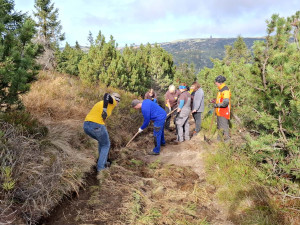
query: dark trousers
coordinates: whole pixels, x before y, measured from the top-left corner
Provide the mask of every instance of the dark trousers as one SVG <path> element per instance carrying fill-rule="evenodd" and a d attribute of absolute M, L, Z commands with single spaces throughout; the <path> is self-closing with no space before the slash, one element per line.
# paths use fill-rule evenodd
<path fill-rule="evenodd" d="M 225 140 L 225 141 L 230 139 L 229 132 L 229 120 L 224 117 L 217 116 L 217 128 L 218 128 L 220 132 L 218 136 L 218 140 Z"/>
<path fill-rule="evenodd" d="M 192 114 L 195 121 L 195 132 L 198 133 L 201 129 L 201 112 L 196 112 Z"/>
<path fill-rule="evenodd" d="M 176 127 L 175 119 L 176 119 L 174 115 L 176 114 L 176 111 L 174 112 L 166 118 L 165 125 L 165 129 L 169 129 L 168 130 L 170 129 L 170 123 L 173 115 L 173 118 L 174 116 L 173 122 Z M 165 107 L 165 110 L 167 114 L 171 112 L 170 111 L 168 107 Z M 175 109 L 177 107 L 175 106 L 173 107 L 171 107 L 171 111 Z"/>

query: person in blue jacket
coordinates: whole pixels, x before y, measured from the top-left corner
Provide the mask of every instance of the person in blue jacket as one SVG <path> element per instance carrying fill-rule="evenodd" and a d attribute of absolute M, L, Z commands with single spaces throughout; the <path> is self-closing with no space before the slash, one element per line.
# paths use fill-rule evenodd
<path fill-rule="evenodd" d="M 159 155 L 160 153 L 160 147 L 165 145 L 164 132 L 164 128 L 165 120 L 167 115 L 164 109 L 157 104 L 152 101 L 148 99 L 141 101 L 137 99 L 136 99 L 132 101 L 132 107 L 136 109 L 141 109 L 144 119 L 143 125 L 139 128 L 138 132 L 140 133 L 149 125 L 150 121 L 154 121 L 154 129 L 153 133 L 154 137 L 154 142 L 155 146 L 153 150 L 147 154 L 152 155 Z"/>

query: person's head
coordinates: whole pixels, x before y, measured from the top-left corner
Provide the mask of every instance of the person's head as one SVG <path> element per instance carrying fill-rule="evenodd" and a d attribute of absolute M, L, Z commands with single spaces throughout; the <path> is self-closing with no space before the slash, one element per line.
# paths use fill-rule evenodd
<path fill-rule="evenodd" d="M 193 91 L 197 91 L 200 87 L 200 85 L 196 80 L 194 83 L 193 81 L 191 88 Z"/>
<path fill-rule="evenodd" d="M 186 91 L 187 90 L 187 86 L 186 83 L 182 83 L 179 87 L 179 91 L 182 92 Z"/>
<path fill-rule="evenodd" d="M 218 87 L 226 81 L 226 78 L 224 76 L 220 75 L 219 76 L 215 78 L 215 83 Z"/>
<path fill-rule="evenodd" d="M 131 104 L 132 108 L 136 109 L 140 109 L 142 105 L 142 101 L 137 99 L 134 99 Z"/>
<path fill-rule="evenodd" d="M 111 96 L 112 97 L 116 100 L 117 104 L 120 102 L 121 98 L 120 94 L 116 93 L 112 93 Z"/>
<path fill-rule="evenodd" d="M 170 93 L 173 93 L 171 94 L 175 93 L 176 89 L 176 88 L 172 83 L 169 87 L 169 89 L 168 89 Z"/>
<path fill-rule="evenodd" d="M 152 89 L 149 90 L 149 95 L 152 96 L 154 95 L 154 90 Z"/>

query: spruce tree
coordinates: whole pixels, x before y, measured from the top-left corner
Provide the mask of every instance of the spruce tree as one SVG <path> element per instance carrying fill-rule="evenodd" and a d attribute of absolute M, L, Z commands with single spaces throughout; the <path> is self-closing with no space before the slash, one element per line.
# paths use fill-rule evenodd
<path fill-rule="evenodd" d="M 51 69 L 55 68 L 56 64 L 55 59 L 55 52 L 58 50 L 59 42 L 65 39 L 64 33 L 62 33 L 62 27 L 58 18 L 58 9 L 54 7 L 54 3 L 51 3 L 51 0 L 35 0 L 35 4 L 34 6 L 36 10 L 33 15 L 37 18 L 37 23 L 38 33 L 36 38 L 37 42 L 43 45 L 45 51 L 41 57 L 40 56 L 39 63 L 46 69 Z"/>
<path fill-rule="evenodd" d="M 35 22 L 24 14 L 14 11 L 14 6 L 13 1 L 7 0 L 0 0 L 0 99 L 1 111 L 3 108 L 10 109 L 13 104 L 17 104 L 20 106 L 19 96 L 29 90 L 29 83 L 34 80 L 37 73 L 38 66 L 35 62 L 35 59 L 41 50 L 38 45 L 31 42 L 32 39 L 36 32 L 35 27 Z"/>

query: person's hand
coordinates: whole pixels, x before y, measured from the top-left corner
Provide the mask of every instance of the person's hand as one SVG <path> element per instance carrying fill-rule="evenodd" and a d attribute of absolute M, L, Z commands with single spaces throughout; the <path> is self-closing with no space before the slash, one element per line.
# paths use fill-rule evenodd
<path fill-rule="evenodd" d="M 107 110 L 108 109 L 104 108 L 102 114 L 102 118 L 105 120 L 107 117 Z"/>
<path fill-rule="evenodd" d="M 138 133 L 140 133 L 144 130 L 143 129 L 139 128 L 138 131 Z"/>
<path fill-rule="evenodd" d="M 216 103 L 216 99 L 211 99 L 209 102 L 209 103 L 214 104 Z"/>
<path fill-rule="evenodd" d="M 192 113 L 195 113 L 196 111 L 197 110 L 193 110 Z"/>
<path fill-rule="evenodd" d="M 180 113 L 181 111 L 180 107 L 179 109 L 178 107 L 177 112 Z"/>

